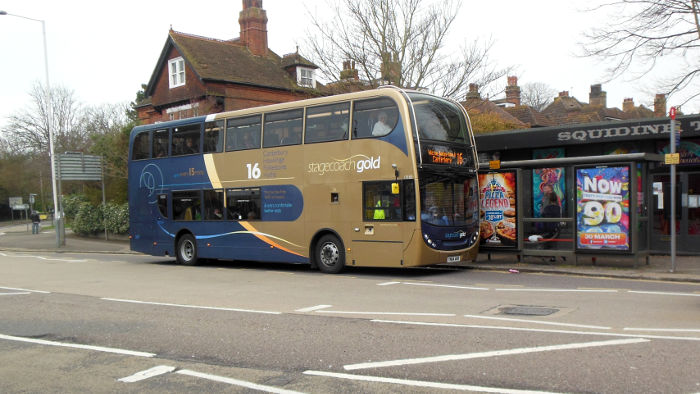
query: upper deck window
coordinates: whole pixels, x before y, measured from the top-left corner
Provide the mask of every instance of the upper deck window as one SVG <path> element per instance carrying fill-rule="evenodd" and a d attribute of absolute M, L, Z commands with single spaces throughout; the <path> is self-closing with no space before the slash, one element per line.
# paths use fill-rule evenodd
<path fill-rule="evenodd" d="M 302 124 L 303 110 L 292 110 L 273 113 L 265 114 L 264 126 L 263 147 L 273 147 L 300 144 L 302 136 Z"/>
<path fill-rule="evenodd" d="M 241 118 L 229 119 L 227 120 L 226 143 L 226 150 L 229 151 L 260 148 L 261 128 L 261 116 L 258 115 Z"/>
<path fill-rule="evenodd" d="M 395 128 L 398 121 L 398 109 L 396 103 L 390 98 L 385 97 L 375 99 L 355 101 L 353 113 L 353 138 L 358 138 L 379 137 L 387 135 Z"/>
<path fill-rule="evenodd" d="M 350 103 L 334 104 L 307 108 L 306 115 L 306 120 L 305 143 L 309 143 L 344 140 L 348 138 Z"/>
<path fill-rule="evenodd" d="M 194 124 L 178 127 L 173 129 L 172 138 L 172 156 L 180 155 L 195 154 L 200 152 L 200 124 Z"/>
<path fill-rule="evenodd" d="M 185 71 L 184 60 L 181 56 L 173 59 L 169 60 L 168 64 L 169 74 L 169 86 L 171 89 L 177 87 L 185 85 Z"/>
<path fill-rule="evenodd" d="M 413 106 L 417 123 L 418 132 L 421 139 L 462 143 L 466 142 L 467 127 L 466 122 L 461 110 L 455 104 L 443 99 L 418 93 L 409 93 Z"/>
<path fill-rule="evenodd" d="M 168 157 L 168 146 L 169 134 L 167 129 L 153 131 L 153 156 L 157 158 L 164 157 Z"/>
<path fill-rule="evenodd" d="M 149 140 L 149 131 L 143 131 L 135 136 L 132 148 L 132 160 L 146 159 L 150 157 Z"/>
<path fill-rule="evenodd" d="M 222 151 L 224 136 L 224 121 L 222 120 L 205 123 L 204 136 L 203 153 L 213 153 Z"/>

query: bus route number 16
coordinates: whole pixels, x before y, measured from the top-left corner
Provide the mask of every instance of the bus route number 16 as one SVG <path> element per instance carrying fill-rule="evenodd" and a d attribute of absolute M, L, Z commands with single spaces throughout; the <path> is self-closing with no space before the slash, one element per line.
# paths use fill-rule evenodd
<path fill-rule="evenodd" d="M 255 164 L 248 163 L 246 165 L 248 173 L 248 179 L 259 179 L 261 175 L 261 171 L 259 167 L 259 163 L 253 163 Z"/>

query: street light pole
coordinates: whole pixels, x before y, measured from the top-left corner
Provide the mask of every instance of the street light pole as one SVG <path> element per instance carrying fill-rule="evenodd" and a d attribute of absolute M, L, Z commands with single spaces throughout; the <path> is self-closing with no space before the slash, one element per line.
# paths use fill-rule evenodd
<path fill-rule="evenodd" d="M 56 242 L 58 248 L 63 244 L 61 235 L 62 221 L 61 213 L 59 209 L 57 189 L 54 153 L 54 140 L 52 122 L 52 100 L 49 76 L 47 42 L 45 24 L 44 20 L 37 19 L 9 13 L 5 11 L 0 10 L 0 15 L 5 15 L 12 16 L 33 21 L 40 22 L 42 26 L 43 45 L 44 55 L 47 105 L 47 127 L 49 134 L 49 143 L 52 186 L 54 210 L 54 217 L 56 232 Z"/>

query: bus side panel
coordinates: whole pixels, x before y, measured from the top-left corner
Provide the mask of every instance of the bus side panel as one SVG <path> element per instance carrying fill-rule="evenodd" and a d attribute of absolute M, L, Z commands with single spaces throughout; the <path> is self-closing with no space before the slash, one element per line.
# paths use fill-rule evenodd
<path fill-rule="evenodd" d="M 129 169 L 129 174 L 138 174 L 141 176 L 130 176 L 128 182 L 129 196 L 130 242 L 130 246 L 132 250 L 148 254 L 154 254 L 153 245 L 154 241 L 156 241 L 154 223 L 152 219 L 157 212 L 157 190 L 151 185 L 155 185 L 156 180 L 154 177 L 159 175 L 157 171 L 153 171 L 153 167 L 145 162 L 131 162 Z"/>

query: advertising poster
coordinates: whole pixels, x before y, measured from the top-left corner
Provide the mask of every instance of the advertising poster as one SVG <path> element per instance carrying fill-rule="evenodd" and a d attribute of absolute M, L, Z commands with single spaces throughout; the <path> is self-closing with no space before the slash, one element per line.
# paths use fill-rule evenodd
<path fill-rule="evenodd" d="M 629 165 L 619 167 L 581 168 L 576 170 L 577 195 L 577 248 L 588 250 L 611 250 L 630 251 L 629 216 L 630 194 Z"/>
<path fill-rule="evenodd" d="M 480 244 L 484 247 L 517 247 L 516 206 L 516 171 L 505 172 L 479 174 L 479 188 L 481 209 L 480 226 Z"/>
<path fill-rule="evenodd" d="M 533 170 L 533 216 L 537 218 L 541 217 L 545 206 L 549 204 L 549 193 L 555 193 L 562 212 L 566 212 L 566 201 L 564 193 L 565 187 L 565 168 L 538 168 Z M 541 159 L 564 158 L 564 148 L 553 148 L 549 149 L 533 149 L 533 159 Z"/>

